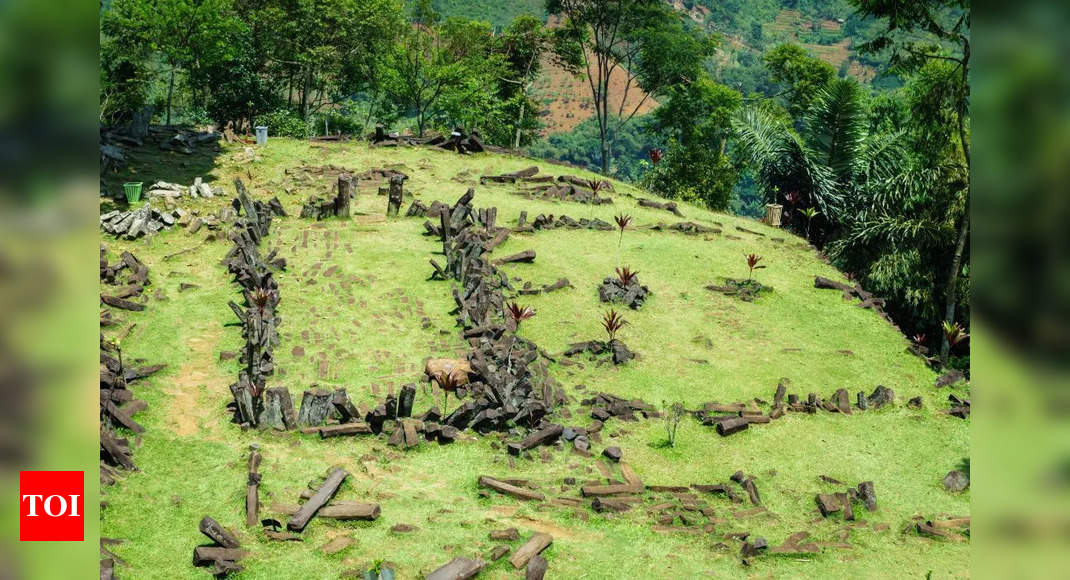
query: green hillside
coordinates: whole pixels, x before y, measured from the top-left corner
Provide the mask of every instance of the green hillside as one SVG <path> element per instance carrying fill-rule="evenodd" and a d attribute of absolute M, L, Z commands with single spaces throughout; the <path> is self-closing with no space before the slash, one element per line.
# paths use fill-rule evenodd
<path fill-rule="evenodd" d="M 101 330 L 109 340 L 131 321 L 137 324 L 121 344 L 126 357 L 169 366 L 134 389 L 149 406 L 135 418 L 146 427 L 133 451 L 138 470 L 104 491 L 101 535 L 125 540 L 111 549 L 127 563 L 115 569 L 120 578 L 204 578 L 207 572 L 190 566 L 192 549 L 207 542 L 196 527 L 206 513 L 233 530 L 250 553 L 236 578 L 338 578 L 379 561 L 394 563 L 399 578 L 418 578 L 457 556 L 485 557 L 496 544 L 487 532 L 515 526 L 523 539 L 535 532 L 551 533 L 550 578 L 782 577 L 803 578 L 968 577 L 969 543 L 925 538 L 913 531 L 914 517 L 970 516 L 970 493 L 949 494 L 940 481 L 969 455 L 969 422 L 945 414 L 949 389 L 934 389 L 935 374 L 907 349 L 909 342 L 875 313 L 814 285 L 814 276 L 845 280 L 800 238 L 751 220 L 680 204 L 683 217 L 638 205 L 639 189 L 613 181 L 612 204 L 598 206 L 525 198 L 510 184 L 479 185 L 479 177 L 530 167 L 532 159 L 488 154 L 464 156 L 427 148 L 372 148 L 358 142 L 324 143 L 274 138 L 250 160 L 242 146 L 224 146 L 214 160 L 144 149 L 134 150 L 130 167 L 107 177 L 109 184 L 129 181 L 190 183 L 197 171 L 227 195 L 178 203 L 205 216 L 229 204 L 239 176 L 257 201 L 279 196 L 289 216 L 277 218 L 260 252 L 277 249 L 288 268 L 278 273 L 280 337 L 272 386 L 286 386 L 297 398 L 312 385 L 347 389 L 355 404 L 375 405 L 407 383 L 420 383 L 425 358 L 462 356 L 468 347 L 455 324 L 452 282 L 429 280 L 431 258 L 443 262 L 439 240 L 424 235 L 424 218 L 385 218 L 386 197 L 361 187 L 350 218 L 314 221 L 297 217 L 307 195 L 327 193 L 339 169 L 308 173 L 300 168 L 397 169 L 409 175 L 402 215 L 413 200 L 453 202 L 472 186 L 476 208 L 497 207 L 499 224 L 515 227 L 521 212 L 608 221 L 624 212 L 634 219 L 618 243 L 618 232 L 561 229 L 512 234 L 493 256 L 535 249 L 535 263 L 502 265 L 516 288 L 569 279 L 571 288 L 515 300 L 538 311 L 519 331 L 557 360 L 548 369 L 572 400 L 550 418 L 566 426 L 588 427 L 593 422 L 581 400 L 602 391 L 662 408 L 677 401 L 694 410 L 709 402 L 772 401 L 778 382 L 790 378 L 789 392 L 829 398 L 836 389 L 871 392 L 879 384 L 895 390 L 894 406 L 852 413 L 793 413 L 726 438 L 691 417 L 683 417 L 676 446 L 668 447 L 662 419 L 608 420 L 586 458 L 565 445 L 535 448 L 531 458 L 510 459 L 503 444 L 519 437 L 465 434 L 451 446 L 428 442 L 404 451 L 373 435 L 327 439 L 298 433 L 240 429 L 225 408 L 241 365 L 219 353 L 242 349 L 241 329 L 226 302 L 242 299 L 221 261 L 231 247 L 223 231 L 173 229 L 132 242 L 103 237 L 111 262 L 127 249 L 151 268 L 146 310 L 121 313 L 122 323 Z M 292 503 L 330 466 L 342 466 L 351 474 L 335 499 L 378 502 L 383 514 L 375 523 L 315 519 L 296 542 L 270 541 L 260 528 L 245 528 L 246 456 L 251 443 L 262 450 L 261 517 L 287 518 L 271 510 L 272 503 Z M 687 501 L 666 493 L 645 491 L 629 511 L 597 513 L 580 499 L 579 485 L 628 477 L 600 455 L 607 446 L 619 446 L 625 462 L 648 487 L 725 483 L 739 469 L 754 478 L 765 512 L 712 494 L 698 493 L 707 513 L 681 509 L 670 525 L 658 524 L 658 503 Z M 654 295 L 637 311 L 623 309 L 629 323 L 618 335 L 639 357 L 620 366 L 560 355 L 570 343 L 602 338 L 598 284 L 623 264 L 635 269 Z M 856 522 L 819 515 L 814 494 L 837 492 L 873 480 L 879 508 L 872 513 L 856 506 Z M 741 564 L 742 531 L 776 546 L 804 530 L 820 551 L 801 555 L 760 554 Z M 755 278 L 773 289 L 749 303 L 704 288 L 748 274 L 745 253 L 763 257 Z M 480 495 L 479 475 L 528 480 L 549 497 L 568 501 L 523 502 L 500 494 Z M 693 236 L 650 227 L 686 220 L 720 231 Z M 489 565 L 480 578 L 522 577 L 504 558 Z M 443 401 L 420 388 L 414 415 Z M 340 536 L 354 543 L 329 556 L 321 547 Z M 594 174 L 540 162 L 543 174 Z M 906 406 L 916 396 L 921 408 Z"/>

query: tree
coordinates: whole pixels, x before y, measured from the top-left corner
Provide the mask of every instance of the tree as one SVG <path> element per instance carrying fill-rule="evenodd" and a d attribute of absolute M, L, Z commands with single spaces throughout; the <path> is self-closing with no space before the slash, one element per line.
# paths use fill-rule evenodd
<path fill-rule="evenodd" d="M 406 32 L 386 55 L 382 68 L 383 85 L 390 99 L 410 110 L 416 117 L 419 136 L 423 136 L 429 117 L 439 105 L 444 92 L 461 78 L 459 64 L 451 61 L 438 36 L 433 30 L 415 26 Z"/>
<path fill-rule="evenodd" d="M 905 158 L 899 134 L 869 133 L 863 92 L 857 82 L 849 78 L 835 80 L 819 94 L 804 117 L 801 132 L 796 132 L 788 123 L 759 107 L 746 109 L 733 121 L 741 158 L 753 168 L 757 180 L 767 193 L 770 202 L 786 204 L 788 217 L 798 209 L 817 206 L 826 223 L 840 221 L 850 200 L 863 197 L 870 182 L 895 176 L 903 165 Z"/>
<path fill-rule="evenodd" d="M 550 29 L 534 16 L 523 15 L 514 19 L 503 32 L 501 39 L 501 48 L 508 64 L 509 78 L 503 78 L 502 81 L 515 88 L 514 96 L 519 108 L 516 120 L 513 147 L 518 149 L 521 145 L 523 131 L 525 127 L 525 115 L 529 106 L 529 93 L 532 84 L 541 71 L 542 61 L 547 58 L 554 64 L 573 74 L 577 73 L 582 60 L 580 45 L 570 34 L 567 28 Z"/>
<path fill-rule="evenodd" d="M 118 0 L 101 14 L 100 81 L 100 122 L 113 124 L 128 120 L 131 114 L 143 106 L 151 76 L 147 65 L 152 52 L 148 12 L 150 7 L 147 3 L 127 0 Z"/>
<path fill-rule="evenodd" d="M 643 183 L 645 187 L 665 197 L 697 202 L 716 210 L 725 210 L 738 176 L 735 168 L 726 155 L 727 143 L 732 131 L 732 119 L 741 105 L 741 95 L 736 91 L 718 83 L 704 75 L 695 81 L 670 87 L 664 93 L 668 98 L 653 114 L 658 123 L 656 130 L 668 140 L 667 151 L 663 159 L 644 176 Z"/>
<path fill-rule="evenodd" d="M 762 59 L 773 81 L 785 85 L 780 94 L 785 95 L 789 105 L 788 109 L 794 118 L 801 118 L 824 88 L 836 77 L 836 70 L 824 61 L 809 56 L 802 47 L 795 44 L 785 43 L 777 46 L 765 54 Z"/>
<path fill-rule="evenodd" d="M 134 56 L 105 52 L 107 59 L 118 66 L 112 69 L 129 80 L 145 74 L 152 55 L 157 55 L 167 69 L 166 123 L 170 125 L 177 73 L 191 74 L 198 68 L 227 58 L 232 53 L 226 39 L 241 29 L 241 22 L 234 17 L 229 0 L 116 0 L 104 15 L 102 27 L 105 34 L 112 39 L 111 48 L 121 46 L 132 50 Z M 195 87 L 190 88 L 196 94 Z"/>
<path fill-rule="evenodd" d="M 609 173 L 614 137 L 637 113 L 646 100 L 675 84 L 698 78 L 704 59 L 713 53 L 714 40 L 685 29 L 678 15 L 660 0 L 547 0 L 547 11 L 565 17 L 565 25 L 577 39 L 581 39 L 582 59 L 595 108 L 601 147 L 601 170 L 604 175 Z M 619 102 L 611 103 L 609 93 L 611 80 L 615 74 L 623 76 L 624 80 Z M 634 86 L 642 89 L 645 94 L 630 110 L 626 110 L 628 94 Z"/>
<path fill-rule="evenodd" d="M 862 51 L 870 54 L 888 50 L 892 52 L 889 63 L 893 71 L 916 72 L 933 62 L 946 63 L 950 68 L 952 82 L 944 84 L 940 100 L 951 103 L 960 150 L 960 161 L 965 168 L 967 197 L 963 212 L 958 219 L 958 234 L 952 261 L 948 267 L 945 286 L 945 305 L 943 322 L 951 324 L 955 319 L 959 280 L 969 233 L 968 178 L 970 167 L 970 145 L 968 136 L 970 43 L 971 13 L 968 0 L 849 0 L 861 15 L 881 19 L 887 24 L 878 36 L 860 47 Z M 946 363 L 951 348 L 946 339 L 941 342 L 940 359 Z"/>

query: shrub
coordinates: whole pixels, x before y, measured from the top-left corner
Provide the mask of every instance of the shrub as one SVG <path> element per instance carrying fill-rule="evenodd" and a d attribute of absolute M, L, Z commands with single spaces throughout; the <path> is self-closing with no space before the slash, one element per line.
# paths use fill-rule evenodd
<path fill-rule="evenodd" d="M 674 402 L 671 406 L 663 402 L 663 406 L 665 406 L 664 419 L 668 444 L 671 447 L 675 447 L 676 436 L 679 424 L 682 418 L 686 413 L 684 405 L 679 402 Z"/>
<path fill-rule="evenodd" d="M 726 210 L 737 179 L 737 170 L 732 164 L 717 148 L 704 145 L 683 146 L 673 142 L 669 146 L 657 164 L 651 165 L 649 170 L 643 176 L 641 183 L 644 188 L 656 195 L 675 200 L 697 203 L 713 210 Z"/>
<path fill-rule="evenodd" d="M 258 126 L 263 125 L 268 127 L 269 135 L 275 136 L 288 137 L 303 139 L 308 137 L 312 132 L 309 124 L 292 111 L 282 108 L 260 116 L 254 120 L 254 126 Z"/>

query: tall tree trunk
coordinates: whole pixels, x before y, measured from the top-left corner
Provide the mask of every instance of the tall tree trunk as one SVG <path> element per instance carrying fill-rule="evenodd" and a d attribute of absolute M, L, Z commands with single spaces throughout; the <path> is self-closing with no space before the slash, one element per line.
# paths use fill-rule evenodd
<path fill-rule="evenodd" d="M 175 73 L 173 65 L 170 71 L 170 76 L 168 93 L 167 100 L 166 124 L 169 128 L 171 125 L 171 115 Z"/>
<path fill-rule="evenodd" d="M 301 98 L 300 113 L 303 121 L 307 121 L 308 104 L 308 100 L 311 83 L 312 73 L 310 66 L 305 72 L 304 76 L 303 85 L 301 92 Z"/>
<path fill-rule="evenodd" d="M 954 322 L 957 300 L 957 282 L 968 235 L 970 219 L 968 205 L 961 224 L 955 251 L 948 274 L 946 297 L 945 315 L 944 319 L 949 325 Z M 945 334 L 942 340 L 940 358 L 942 364 L 946 365 L 950 354 L 950 345 Z"/>
<path fill-rule="evenodd" d="M 514 145 L 514 149 L 519 149 L 521 140 L 521 129 L 524 117 L 525 112 L 526 98 L 521 104 L 520 110 L 517 122 Z"/>
<path fill-rule="evenodd" d="M 963 218 L 960 227 L 956 248 L 948 275 L 946 291 L 946 300 L 944 321 L 950 324 L 954 323 L 955 314 L 957 303 L 957 282 L 969 229 L 970 218 L 969 211 L 969 183 L 967 189 L 967 201 Z M 958 133 L 968 177 L 971 165 L 970 158 L 970 148 L 965 126 L 965 102 L 959 105 L 958 118 Z M 950 354 L 950 344 L 945 334 L 941 341 L 940 359 L 943 366 L 947 364 Z M 968 69 L 963 65 L 963 83 L 968 80 Z"/>
<path fill-rule="evenodd" d="M 291 107 L 293 102 L 294 80 L 294 75 L 292 67 L 289 74 L 288 85 L 288 89 L 287 108 Z"/>
<path fill-rule="evenodd" d="M 367 134 L 370 122 L 373 117 L 379 101 L 379 89 L 377 88 L 373 93 L 368 112 L 363 122 L 360 136 L 362 137 Z"/>

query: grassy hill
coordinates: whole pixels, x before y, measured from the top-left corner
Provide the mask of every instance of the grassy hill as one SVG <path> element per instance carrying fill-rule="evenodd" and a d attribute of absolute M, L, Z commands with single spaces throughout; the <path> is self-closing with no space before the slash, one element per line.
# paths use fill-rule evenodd
<path fill-rule="evenodd" d="M 316 222 L 296 217 L 306 196 L 327 192 L 335 174 L 303 181 L 293 169 L 334 165 L 360 172 L 374 167 L 395 167 L 411 176 L 406 188 L 417 200 L 453 203 L 469 186 L 476 188 L 475 206 L 498 208 L 498 222 L 514 226 L 520 211 L 612 220 L 621 211 L 635 217 L 619 248 L 616 232 L 563 229 L 512 235 L 494 254 L 537 250 L 535 263 L 502 266 L 509 276 L 539 286 L 567 276 L 573 288 L 518 300 L 538 310 L 520 333 L 554 355 L 573 342 L 601 337 L 597 284 L 623 263 L 637 270 L 654 295 L 640 311 L 628 311 L 621 337 L 640 357 L 616 368 L 579 358 L 549 366 L 573 400 L 565 425 L 589 425 L 581 399 L 601 390 L 655 404 L 682 402 L 691 410 L 709 401 L 771 400 L 778 381 L 788 376 L 794 392 L 828 397 L 837 388 L 870 392 L 878 383 L 896 390 L 895 407 L 846 415 L 795 413 L 724 439 L 692 418 L 683 419 L 676 448 L 667 447 L 661 420 L 607 421 L 590 459 L 550 446 L 512 464 L 496 436 L 466 438 L 446 447 L 431 442 L 403 452 L 372 436 L 321 440 L 315 435 L 239 429 L 225 408 L 240 365 L 218 354 L 241 349 L 242 337 L 226 301 L 240 299 L 221 261 L 231 243 L 176 229 L 134 242 L 104 239 L 112 258 L 129 249 L 150 267 L 152 285 L 146 311 L 120 315 L 136 325 L 122 344 L 125 356 L 170 366 L 135 389 L 150 406 L 136 417 L 147 428 L 133 454 L 139 470 L 106 491 L 101 534 L 127 541 L 111 548 L 129 564 L 116 570 L 122 578 L 202 578 L 206 573 L 189 565 L 193 548 L 206 542 L 196 524 L 207 513 L 234 530 L 251 553 L 239 578 L 332 578 L 380 559 L 395 563 L 399 578 L 417 578 L 456 556 L 484 556 L 498 543 L 488 540 L 489 530 L 516 526 L 523 537 L 540 530 L 555 536 L 546 556 L 552 578 L 767 576 L 839 578 L 968 576 L 969 543 L 940 542 L 902 532 L 915 516 L 970 515 L 969 496 L 945 493 L 940 479 L 969 455 L 969 422 L 943 415 L 948 391 L 933 388 L 934 373 L 906 351 L 907 341 L 877 315 L 812 284 L 815 275 L 843 279 L 800 239 L 756 222 L 681 205 L 686 220 L 723 229 L 723 233 L 692 236 L 647 227 L 680 220 L 666 211 L 637 206 L 638 189 L 614 182 L 613 205 L 595 206 L 525 199 L 510 185 L 478 185 L 478 177 L 531 166 L 530 159 L 486 154 L 465 157 L 429 149 L 370 149 L 360 143 L 313 143 L 274 138 L 249 161 L 241 147 L 225 147 L 212 161 L 153 151 L 136 152 L 130 170 L 107 181 L 192 181 L 193 167 L 228 192 L 225 197 L 181 203 L 204 214 L 228 204 L 239 176 L 258 200 L 278 195 L 290 216 L 277 219 L 261 251 L 277 249 L 289 267 L 279 274 L 281 334 L 272 386 L 287 386 L 297 397 L 312 384 L 347 388 L 356 403 L 372 404 L 407 382 L 419 382 L 425 357 L 462 355 L 467 350 L 452 317 L 451 283 L 427 280 L 440 243 L 423 235 L 422 218 L 384 219 L 385 198 L 363 188 L 354 202 L 354 218 Z M 478 493 L 478 475 L 529 479 L 550 496 L 580 497 L 576 485 L 619 469 L 598 456 L 609 444 L 621 447 L 626 462 L 648 486 L 723 483 L 738 469 L 754 476 L 767 512 L 750 516 L 724 498 L 703 494 L 713 517 L 689 512 L 714 532 L 656 532 L 648 508 L 661 499 L 646 497 L 639 508 L 617 514 Z M 376 522 L 313 521 L 300 543 L 271 541 L 244 525 L 245 456 L 254 442 L 262 451 L 261 517 L 273 517 L 272 502 L 295 503 L 310 481 L 337 464 L 351 473 L 336 499 L 380 502 L 383 516 Z M 819 480 L 822 474 L 852 485 L 869 479 L 875 482 L 879 511 L 858 510 L 858 523 L 819 518 L 813 496 L 844 490 Z M 743 569 L 734 533 L 747 531 L 776 545 L 800 530 L 829 546 L 808 556 L 760 556 Z M 745 252 L 764 256 L 756 278 L 774 289 L 752 303 L 710 292 L 705 285 L 746 275 Z M 502 558 L 479 577 L 512 579 L 520 575 Z M 351 536 L 356 543 L 331 556 L 319 549 L 338 536 Z M 421 414 L 434 400 L 420 389 L 414 411 Z M 588 173 L 543 164 L 543 173 Z M 922 396 L 921 409 L 907 409 L 906 399 Z M 391 532 L 396 524 L 414 525 L 414 532 Z M 123 324 L 102 330 L 110 338 Z"/>

